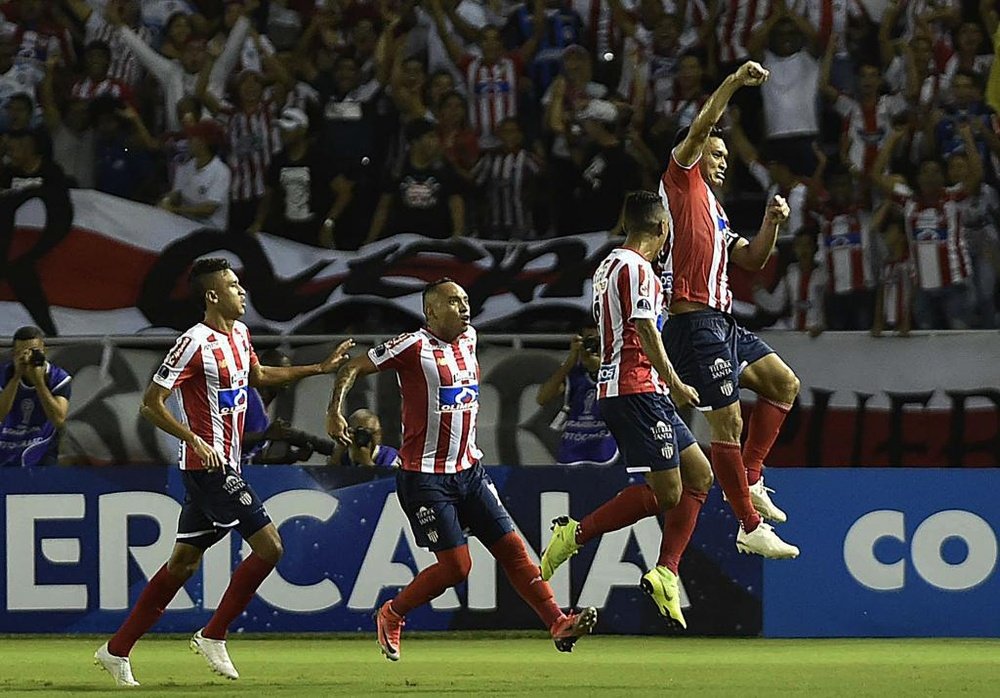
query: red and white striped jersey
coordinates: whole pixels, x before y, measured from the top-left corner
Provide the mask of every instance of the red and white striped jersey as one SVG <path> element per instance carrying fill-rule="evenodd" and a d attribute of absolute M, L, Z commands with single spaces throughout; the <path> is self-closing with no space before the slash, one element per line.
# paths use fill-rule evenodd
<path fill-rule="evenodd" d="M 517 53 L 510 53 L 492 65 L 487 65 L 480 56 L 467 55 L 459 67 L 466 75 L 470 127 L 479 134 L 481 145 L 488 146 L 492 145 L 497 124 L 508 117 L 516 117 L 518 112 L 518 82 L 521 71 L 521 62 Z"/>
<path fill-rule="evenodd" d="M 748 57 L 748 51 L 746 47 L 754 28 L 765 22 L 771 12 L 771 0 L 717 0 L 723 4 L 716 23 L 716 34 L 718 42 L 718 60 L 722 65 L 744 60 Z"/>
<path fill-rule="evenodd" d="M 828 205 L 819 211 L 815 216 L 820 228 L 820 245 L 824 258 L 831 291 L 836 294 L 863 290 L 871 288 L 874 282 L 872 269 L 870 232 L 871 217 L 868 212 L 857 206 L 852 206 L 844 210 L 837 210 Z"/>
<path fill-rule="evenodd" d="M 99 81 L 95 81 L 89 78 L 85 78 L 76 82 L 71 89 L 71 94 L 73 98 L 86 101 L 92 100 L 103 95 L 109 95 L 134 107 L 134 101 L 132 93 L 128 86 L 118 79 L 108 77 Z"/>
<path fill-rule="evenodd" d="M 599 265 L 593 278 L 593 315 L 599 329 L 602 353 L 597 382 L 598 398 L 603 398 L 642 393 L 667 393 L 668 389 L 659 376 L 642 347 L 634 321 L 638 319 L 657 320 L 663 311 L 663 287 L 649 262 L 632 248 L 620 247 L 612 251 Z"/>
<path fill-rule="evenodd" d="M 908 108 L 905 98 L 900 94 L 881 95 L 874 105 L 866 106 L 852 98 L 842 94 L 837 97 L 834 107 L 841 117 L 843 133 L 847 143 L 847 155 L 850 165 L 859 171 L 869 174 L 877 156 L 878 151 L 892 127 L 892 119 Z"/>
<path fill-rule="evenodd" d="M 660 258 L 665 275 L 670 276 L 671 301 L 688 301 L 701 303 L 723 312 L 730 312 L 732 305 L 732 293 L 728 279 L 728 255 L 740 238 L 731 228 L 725 211 L 701 173 L 698 160 L 689 167 L 682 167 L 671 152 L 670 163 L 661 178 L 659 193 L 666 207 L 670 221 L 671 235 Z"/>
<path fill-rule="evenodd" d="M 935 202 L 916 197 L 907 185 L 897 184 L 893 191 L 894 200 L 903 208 L 905 228 L 919 287 L 926 290 L 932 290 L 964 282 L 970 275 L 971 264 L 961 220 L 960 203 L 965 197 L 964 187 L 957 185 L 946 188 Z"/>
<path fill-rule="evenodd" d="M 174 392 L 180 409 L 181 419 L 193 433 L 200 437 L 223 457 L 227 467 L 239 471 L 245 415 L 247 410 L 250 368 L 259 363 L 251 343 L 249 331 L 243 323 L 236 321 L 229 335 L 201 323 L 195 325 L 180 336 L 152 379 L 155 384 Z M 192 448 L 181 442 L 179 452 L 179 465 L 182 470 L 204 470 L 204 464 Z"/>
<path fill-rule="evenodd" d="M 264 195 L 266 174 L 272 158 L 282 148 L 275 105 L 269 100 L 264 100 L 255 110 L 248 112 L 238 108 L 226 113 L 226 134 L 228 145 L 227 163 L 232 171 L 231 200 L 244 202 Z"/>
<path fill-rule="evenodd" d="M 794 13 L 804 17 L 816 30 L 819 42 L 825 46 L 827 41 L 832 38 L 842 44 L 846 40 L 849 19 L 869 18 L 862 0 L 796 0 L 791 4 L 791 8 Z M 841 45 L 837 48 L 845 48 Z"/>
<path fill-rule="evenodd" d="M 416 472 L 450 474 L 470 468 L 477 464 L 483 455 L 476 443 L 476 429 L 479 405 L 479 386 L 480 374 L 477 356 L 477 333 L 471 326 L 451 343 L 438 338 L 426 329 L 403 334 L 370 350 L 368 356 L 378 370 L 396 370 L 402 398 L 402 422 L 403 438 L 400 456 L 402 469 Z"/>
<path fill-rule="evenodd" d="M 138 85 L 143 69 L 136 56 L 129 46 L 122 38 L 117 28 L 106 21 L 98 11 L 93 11 L 86 21 L 86 44 L 95 41 L 102 41 L 109 45 L 111 56 L 111 62 L 107 75 L 120 81 L 132 88 Z M 151 45 L 153 41 L 153 33 L 148 27 L 140 26 L 132 29 L 144 42 Z"/>

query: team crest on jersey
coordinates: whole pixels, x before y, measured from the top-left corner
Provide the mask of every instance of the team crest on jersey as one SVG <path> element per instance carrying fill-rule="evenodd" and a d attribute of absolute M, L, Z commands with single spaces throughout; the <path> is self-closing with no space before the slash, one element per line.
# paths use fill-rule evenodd
<path fill-rule="evenodd" d="M 732 374 L 732 367 L 730 362 L 723 358 L 720 357 L 715 359 L 709 368 L 710 374 L 713 380 L 719 380 L 727 377 Z"/>
<path fill-rule="evenodd" d="M 479 399 L 479 384 L 471 384 L 462 386 L 442 386 L 438 388 L 438 411 L 442 413 L 462 412 L 470 410 L 477 406 Z"/>
<path fill-rule="evenodd" d="M 217 395 L 217 401 L 219 413 L 223 415 L 228 414 L 234 414 L 245 411 L 247 408 L 248 397 L 246 387 L 236 387 L 238 388 L 219 389 Z"/>

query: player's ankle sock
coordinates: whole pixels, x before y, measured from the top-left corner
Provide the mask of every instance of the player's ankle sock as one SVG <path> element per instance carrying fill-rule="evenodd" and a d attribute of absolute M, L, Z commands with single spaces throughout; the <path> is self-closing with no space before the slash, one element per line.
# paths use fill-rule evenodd
<path fill-rule="evenodd" d="M 108 643 L 108 651 L 114 656 L 127 657 L 138 639 L 150 629 L 160 617 L 166 607 L 181 588 L 186 580 L 176 577 L 170 573 L 165 564 L 147 584 L 129 615 Z"/>
<path fill-rule="evenodd" d="M 512 585 L 525 602 L 529 604 L 548 629 L 564 614 L 556 603 L 550 585 L 541 578 L 539 567 L 532 562 L 528 556 L 522 540 L 518 534 L 511 532 L 501 538 L 488 549 L 500 564 Z"/>
<path fill-rule="evenodd" d="M 576 535 L 576 542 L 581 545 L 605 533 L 623 528 L 649 516 L 659 514 L 659 508 L 654 492 L 647 484 L 626 487 L 614 497 L 583 518 L 578 527 Z"/>
<path fill-rule="evenodd" d="M 674 574 L 678 573 L 680 559 L 689 542 L 695 527 L 700 510 L 707 497 L 707 493 L 684 488 L 679 503 L 664 515 L 663 535 L 658 563 L 670 569 Z"/>
<path fill-rule="evenodd" d="M 738 443 L 713 442 L 711 444 L 711 464 L 716 477 L 728 500 L 730 505 L 746 532 L 752 532 L 761 521 L 759 514 L 755 511 L 749 495 L 746 472 Z"/>
<path fill-rule="evenodd" d="M 773 445 L 784 421 L 792 405 L 759 397 L 751 413 L 749 421 L 747 437 L 743 449 L 743 459 L 749 485 L 756 484 L 760 479 L 763 462 Z"/>
<path fill-rule="evenodd" d="M 204 637 L 219 640 L 225 640 L 229 626 L 236 617 L 245 610 L 260 585 L 273 569 L 274 565 L 252 552 L 235 570 L 217 609 L 202 632 Z"/>
<path fill-rule="evenodd" d="M 404 616 L 413 609 L 421 606 L 440 595 L 449 588 L 465 580 L 471 569 L 472 564 L 467 545 L 462 545 L 455 548 L 436 552 L 437 562 L 419 573 L 391 602 L 391 608 L 399 616 Z"/>

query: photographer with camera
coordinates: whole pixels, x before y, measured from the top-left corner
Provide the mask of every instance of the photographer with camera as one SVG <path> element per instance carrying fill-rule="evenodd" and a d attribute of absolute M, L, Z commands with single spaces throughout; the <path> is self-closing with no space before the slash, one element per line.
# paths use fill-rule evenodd
<path fill-rule="evenodd" d="M 271 405 L 280 394 L 288 389 L 288 385 L 255 387 L 248 390 L 248 400 L 244 426 L 242 464 L 291 464 L 309 460 L 315 452 L 329 457 L 335 448 L 332 440 L 316 436 L 292 427 L 287 420 L 278 417 L 272 419 Z M 259 354 L 260 365 L 284 367 L 293 366 L 290 357 L 279 349 L 274 348 L 263 351 Z"/>
<path fill-rule="evenodd" d="M 65 423 L 69 405 L 71 376 L 63 369 L 47 361 L 42 330 L 33 326 L 18 328 L 13 337 L 12 360 L 0 366 L 0 466 L 27 467 L 39 465 L 56 465 L 58 456 L 58 433 Z"/>
<path fill-rule="evenodd" d="M 375 413 L 366 409 L 359 409 L 352 413 L 347 420 L 349 427 L 348 432 L 352 438 L 349 446 L 338 444 L 329 462 L 333 465 L 364 467 L 382 467 L 389 468 L 398 467 L 400 462 L 398 449 L 382 444 L 382 435 L 381 422 Z"/>
<path fill-rule="evenodd" d="M 556 459 L 559 465 L 611 464 L 619 457 L 617 445 L 601 416 L 596 398 L 596 377 L 601 365 L 599 335 L 597 325 L 590 324 L 582 327 L 580 333 L 572 339 L 569 354 L 557 370 L 540 388 L 536 400 L 539 405 L 545 405 L 561 395 L 564 401 L 563 407 L 550 426 L 553 430 L 562 430 L 562 435 Z"/>

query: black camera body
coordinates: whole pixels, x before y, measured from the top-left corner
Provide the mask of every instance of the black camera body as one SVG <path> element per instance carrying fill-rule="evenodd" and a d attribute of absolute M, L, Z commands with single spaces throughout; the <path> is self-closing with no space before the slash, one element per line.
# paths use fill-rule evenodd
<path fill-rule="evenodd" d="M 352 438 L 353 444 L 358 447 L 367 447 L 372 444 L 373 436 L 371 431 L 363 427 L 358 426 L 351 429 L 350 432 Z"/>
<path fill-rule="evenodd" d="M 582 344 L 584 350 L 590 354 L 597 355 L 601 353 L 600 345 L 600 341 L 598 336 L 591 335 L 584 338 Z"/>
<path fill-rule="evenodd" d="M 46 356 L 44 352 L 37 348 L 33 348 L 30 353 L 29 360 L 29 364 L 32 366 L 44 366 L 46 362 Z"/>

